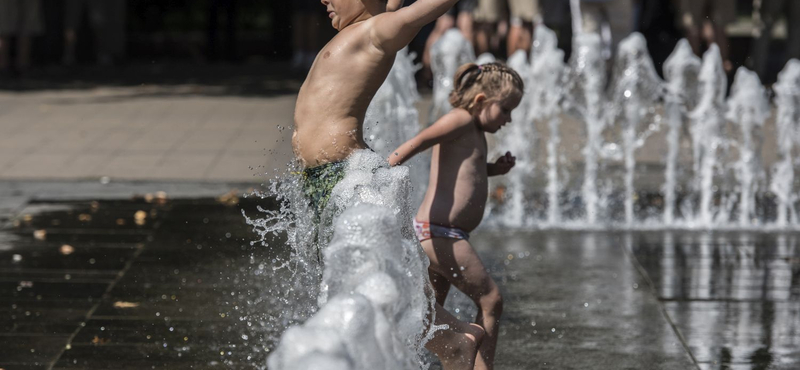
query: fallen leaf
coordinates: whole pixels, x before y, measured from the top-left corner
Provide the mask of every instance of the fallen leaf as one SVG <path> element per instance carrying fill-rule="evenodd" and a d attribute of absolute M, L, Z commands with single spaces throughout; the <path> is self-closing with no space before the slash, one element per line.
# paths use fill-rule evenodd
<path fill-rule="evenodd" d="M 115 308 L 135 308 L 140 306 L 140 304 L 138 303 L 132 302 L 128 302 L 118 301 L 113 304 L 114 309 Z"/>
<path fill-rule="evenodd" d="M 136 224 L 136 225 L 143 226 L 146 222 L 147 213 L 145 211 L 139 210 L 134 215 L 134 220 Z"/>
<path fill-rule="evenodd" d="M 101 345 L 105 344 L 109 342 L 109 339 L 104 338 L 100 338 L 97 336 L 95 336 L 92 341 L 93 344 L 97 345 Z"/>
<path fill-rule="evenodd" d="M 75 248 L 69 245 L 65 244 L 61 246 L 59 250 L 62 255 L 69 255 L 75 252 Z"/>
<path fill-rule="evenodd" d="M 33 233 L 34 238 L 37 240 L 42 240 L 42 241 L 46 239 L 46 234 L 47 234 L 46 230 L 42 229 L 40 230 L 35 230 Z"/>
<path fill-rule="evenodd" d="M 239 189 L 233 189 L 227 193 L 217 198 L 217 201 L 225 205 L 229 206 L 233 206 L 239 203 L 238 190 Z"/>

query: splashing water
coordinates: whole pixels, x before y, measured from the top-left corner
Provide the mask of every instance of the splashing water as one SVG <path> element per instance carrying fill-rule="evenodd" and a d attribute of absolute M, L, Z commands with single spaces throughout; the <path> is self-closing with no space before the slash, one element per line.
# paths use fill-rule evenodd
<path fill-rule="evenodd" d="M 794 59 L 789 61 L 779 76 L 778 81 L 773 88 L 775 92 L 777 137 L 777 143 L 780 159 L 773 169 L 773 175 L 770 190 L 776 195 L 778 203 L 778 213 L 776 222 L 778 226 L 784 227 L 792 223 L 799 223 L 794 203 L 797 197 L 792 191 L 795 177 L 792 153 L 794 145 L 800 145 L 800 99 L 800 60 Z"/>
<path fill-rule="evenodd" d="M 599 166 L 599 158 L 603 141 L 601 134 L 606 125 L 603 113 L 606 74 L 605 63 L 602 57 L 602 43 L 599 35 L 582 33 L 576 36 L 574 42 L 574 50 L 570 65 L 570 91 L 566 104 L 582 118 L 586 128 L 587 142 L 583 150 L 584 160 L 584 177 L 581 191 L 585 210 L 585 219 L 588 224 L 592 225 L 597 222 L 600 200 L 597 187 L 597 174 Z"/>
<path fill-rule="evenodd" d="M 416 105 L 420 98 L 414 76 L 421 67 L 414 64 L 415 55 L 406 48 L 398 53 L 393 67 L 384 83 L 373 98 L 367 111 L 364 122 L 365 141 L 375 151 L 386 158 L 400 145 L 415 136 L 420 129 L 419 114 Z M 430 161 L 430 153 L 426 152 L 416 155 L 404 164 L 411 169 L 410 173 L 411 181 L 414 186 L 412 200 L 415 205 L 421 203 L 426 190 Z"/>
<path fill-rule="evenodd" d="M 310 318 L 302 325 L 289 328 L 269 360 L 269 369 L 304 369 L 313 364 L 331 364 L 324 368 L 371 369 L 399 369 L 424 368 L 425 364 L 420 360 L 427 326 L 426 317 L 433 303 L 427 275 L 428 262 L 413 234 L 411 227 L 410 186 L 407 167 L 389 167 L 384 158 L 372 151 L 362 150 L 353 153 L 347 162 L 346 175 L 334 188 L 320 224 L 336 226 L 320 227 L 317 234 L 320 240 L 331 240 L 330 244 L 323 248 L 324 268 L 304 261 L 315 261 L 311 250 L 314 244 L 306 232 L 313 226 L 306 219 L 311 219 L 297 181 L 284 182 L 272 188 L 272 194 L 283 201 L 279 210 L 261 210 L 268 216 L 260 219 L 246 219 L 265 239 L 268 234 L 284 231 L 289 235 L 289 244 L 294 251 L 290 264 L 296 267 L 295 275 L 303 284 L 295 284 L 287 294 L 296 294 L 298 289 L 319 292 L 317 299 L 319 310 L 305 309 Z M 292 301 L 287 309 L 296 309 L 302 302 Z M 307 266 L 314 267 L 308 271 L 301 269 Z M 305 293 L 305 299 L 313 294 Z"/>
<path fill-rule="evenodd" d="M 737 177 L 739 181 L 740 195 L 738 211 L 740 225 L 747 226 L 755 216 L 757 185 L 757 180 L 763 178 L 760 161 L 761 143 L 759 139 L 754 137 L 754 130 L 761 128 L 769 117 L 770 109 L 765 89 L 755 73 L 742 67 L 737 70 L 728 103 L 727 119 L 737 124 L 741 130 L 741 141 L 738 146 L 739 150 L 739 161 L 737 165 Z"/>
<path fill-rule="evenodd" d="M 535 148 L 535 127 L 529 118 L 531 101 L 527 90 L 531 82 L 527 77 L 525 81 L 526 89 L 518 107 L 512 111 L 512 122 L 497 133 L 497 144 L 490 155 L 490 160 L 503 155 L 508 151 L 517 158 L 515 168 L 505 176 L 497 180 L 504 182 L 508 191 L 503 202 L 504 203 L 496 220 L 503 225 L 513 227 L 520 227 L 526 225 L 531 221 L 530 214 L 524 207 L 532 203 L 525 191 L 528 187 L 524 185 L 533 181 L 535 166 L 533 159 Z M 510 57 L 507 64 L 522 76 L 530 76 L 526 53 L 520 49 Z"/>
<path fill-rule="evenodd" d="M 636 149 L 644 144 L 644 140 L 637 139 L 637 134 L 643 123 L 652 113 L 648 108 L 652 107 L 662 97 L 662 83 L 649 56 L 644 36 L 638 33 L 634 33 L 621 41 L 615 65 L 615 76 L 612 95 L 612 106 L 621 112 L 612 111 L 622 122 L 622 133 L 625 170 L 625 198 L 624 203 L 626 224 L 632 224 L 634 217 L 634 201 L 635 191 L 634 187 L 635 159 L 634 154 Z"/>
<path fill-rule="evenodd" d="M 530 81 L 527 85 L 529 90 L 527 93 L 530 101 L 530 120 L 534 122 L 547 122 L 550 133 L 550 137 L 547 143 L 547 180 L 548 207 L 547 222 L 553 226 L 560 221 L 559 195 L 562 189 L 559 180 L 559 152 L 560 136 L 559 129 L 561 108 L 560 103 L 564 93 L 562 85 L 566 70 L 564 62 L 564 53 L 557 48 L 557 38 L 553 31 L 541 24 L 536 27 L 534 40 L 531 53 L 531 66 Z"/>
<path fill-rule="evenodd" d="M 481 65 L 496 62 L 496 59 L 494 55 L 490 53 L 484 53 L 479 56 L 478 57 L 475 62 L 476 64 Z"/>
<path fill-rule="evenodd" d="M 469 41 L 465 39 L 462 33 L 456 29 L 450 29 L 443 34 L 432 47 L 430 52 L 431 58 L 431 67 L 433 74 L 433 103 L 429 118 L 430 125 L 452 109 L 449 100 L 449 95 L 453 88 L 453 77 L 456 71 L 461 65 L 475 61 L 474 51 Z"/>
<path fill-rule="evenodd" d="M 714 193 L 714 175 L 717 165 L 717 151 L 721 143 L 720 130 L 724 115 L 727 78 L 723 69 L 721 55 L 717 46 L 713 44 L 704 54 L 699 77 L 699 101 L 697 107 L 690 114 L 692 125 L 690 130 L 692 135 L 695 155 L 695 175 L 698 180 L 696 186 L 700 192 L 699 215 L 698 224 L 705 226 L 711 226 L 714 222 L 714 209 L 712 204 Z"/>
<path fill-rule="evenodd" d="M 675 218 L 677 171 L 678 156 L 680 148 L 680 132 L 688 112 L 694 108 L 694 103 L 697 99 L 698 76 L 701 65 L 701 61 L 693 52 L 687 39 L 682 39 L 664 64 L 664 75 L 668 82 L 665 108 L 668 119 L 669 131 L 667 135 L 668 149 L 665 172 L 665 184 L 663 188 L 665 205 L 663 222 L 668 225 L 672 225 Z"/>

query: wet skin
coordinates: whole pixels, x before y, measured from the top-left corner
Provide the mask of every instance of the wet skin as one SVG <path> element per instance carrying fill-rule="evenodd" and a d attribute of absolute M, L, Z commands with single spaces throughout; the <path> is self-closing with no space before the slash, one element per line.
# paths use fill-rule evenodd
<path fill-rule="evenodd" d="M 369 104 L 391 69 L 397 52 L 407 45 L 423 26 L 437 18 L 455 4 L 456 0 L 433 0 L 418 2 L 394 12 L 386 12 L 387 3 L 376 0 L 322 0 L 332 24 L 339 32 L 319 53 L 298 95 L 294 117 L 295 129 L 292 140 L 295 155 L 304 166 L 311 167 L 346 159 L 354 150 L 366 148 L 362 133 L 364 117 Z M 388 4 L 394 8 L 400 3 L 396 0 Z"/>

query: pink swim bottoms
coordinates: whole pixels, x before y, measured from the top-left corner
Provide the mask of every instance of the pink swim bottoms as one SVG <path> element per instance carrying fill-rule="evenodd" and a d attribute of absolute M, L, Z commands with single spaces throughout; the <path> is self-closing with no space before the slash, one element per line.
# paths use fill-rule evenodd
<path fill-rule="evenodd" d="M 413 222 L 416 235 L 420 242 L 434 238 L 445 238 L 463 240 L 469 240 L 469 234 L 457 228 L 443 226 L 432 224 L 429 222 L 422 222 L 415 220 Z"/>

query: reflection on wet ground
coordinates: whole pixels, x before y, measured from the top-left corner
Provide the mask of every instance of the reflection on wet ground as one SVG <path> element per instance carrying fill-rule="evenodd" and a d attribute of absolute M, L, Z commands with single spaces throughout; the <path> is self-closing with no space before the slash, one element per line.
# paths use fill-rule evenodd
<path fill-rule="evenodd" d="M 281 329 L 291 323 L 282 321 L 280 298 L 265 293 L 279 281 L 291 278 L 286 270 L 273 270 L 271 261 L 286 256 L 287 250 L 249 245 L 255 237 L 244 222 L 240 211 L 256 208 L 253 200 L 236 198 L 172 200 L 157 195 L 122 201 L 37 201 L 26 205 L 0 232 L 0 369 L 261 369 Z M 797 233 L 613 232 L 545 231 L 541 232 L 504 232 L 482 231 L 471 240 L 504 292 L 505 302 L 497 360 L 497 369 L 698 369 L 800 369 L 800 254 Z M 466 320 L 475 311 L 467 299 L 454 296 L 447 306 Z"/>
<path fill-rule="evenodd" d="M 800 254 L 798 233 L 667 233 L 637 234 L 628 246 L 653 282 L 671 320 L 685 338 L 702 369 L 800 369 Z"/>

